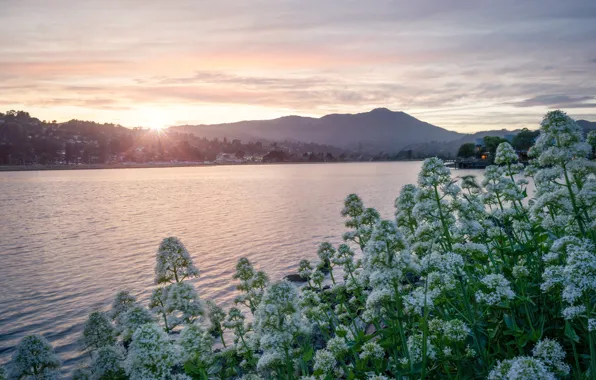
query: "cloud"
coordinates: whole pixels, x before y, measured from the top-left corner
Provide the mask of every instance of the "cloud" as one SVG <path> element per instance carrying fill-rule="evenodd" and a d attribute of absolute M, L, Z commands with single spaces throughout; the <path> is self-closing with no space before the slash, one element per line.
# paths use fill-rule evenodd
<path fill-rule="evenodd" d="M 517 107 L 524 107 L 547 106 L 551 108 L 575 108 L 594 107 L 596 104 L 588 103 L 583 103 L 596 100 L 596 97 L 592 96 L 578 96 L 556 95 L 540 95 L 519 102 L 511 103 L 513 105 Z"/>
<path fill-rule="evenodd" d="M 485 2 L 466 0 L 377 0 L 370 2 L 346 0 L 262 0 L 246 1 L 145 0 L 141 7 L 137 0 L 106 1 L 42 0 L 1 0 L 0 34 L 12 37 L 0 40 L 0 108 L 37 105 L 43 113 L 52 113 L 52 118 L 69 119 L 74 111 L 101 118 L 132 116 L 154 108 L 173 120 L 195 120 L 199 108 L 209 123 L 249 116 L 262 119 L 287 114 L 321 115 L 328 112 L 359 112 L 378 105 L 413 113 L 434 124 L 462 130 L 477 129 L 493 124 L 518 125 L 537 119 L 551 107 L 579 109 L 590 116 L 595 100 L 596 3 L 592 0 L 541 0 Z"/>

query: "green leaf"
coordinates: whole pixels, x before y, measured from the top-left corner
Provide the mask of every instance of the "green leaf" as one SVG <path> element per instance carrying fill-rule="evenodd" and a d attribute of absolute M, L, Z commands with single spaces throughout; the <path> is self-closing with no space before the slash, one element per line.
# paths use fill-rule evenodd
<path fill-rule="evenodd" d="M 313 358 L 314 350 L 312 346 L 309 346 L 308 349 L 306 349 L 302 355 L 302 359 L 304 362 L 308 362 Z"/>
<path fill-rule="evenodd" d="M 511 330 L 514 331 L 518 330 L 517 329 L 515 321 L 515 318 L 508 314 L 504 314 L 503 318 L 507 327 Z"/>
<path fill-rule="evenodd" d="M 569 338 L 573 341 L 577 343 L 579 343 L 580 339 L 578 335 L 576 333 L 572 326 L 569 322 L 566 322 L 565 325 L 565 336 Z"/>

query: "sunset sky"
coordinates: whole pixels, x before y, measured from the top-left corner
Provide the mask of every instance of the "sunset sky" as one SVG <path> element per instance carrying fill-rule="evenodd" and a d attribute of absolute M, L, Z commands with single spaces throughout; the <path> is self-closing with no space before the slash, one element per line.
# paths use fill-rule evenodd
<path fill-rule="evenodd" d="M 500 128 L 536 127 L 545 111 L 560 107 L 574 117 L 596 121 L 596 0 L 526 0 L 522 1 L 442 0 L 425 1 L 279 0 L 0 0 L 0 110 L 23 109 L 42 119 L 64 121 L 74 118 L 119 123 L 129 127 L 228 122 L 249 119 L 267 119 L 291 114 L 317 116 L 332 113 L 354 113 L 381 107 L 404 111 L 420 119 L 442 127 L 463 132 Z"/>

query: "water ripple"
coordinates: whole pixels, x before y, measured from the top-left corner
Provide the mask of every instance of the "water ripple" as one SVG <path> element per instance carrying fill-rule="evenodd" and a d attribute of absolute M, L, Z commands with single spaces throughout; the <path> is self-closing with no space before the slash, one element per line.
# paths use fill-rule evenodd
<path fill-rule="evenodd" d="M 63 372 L 67 374 L 90 358 L 81 351 L 79 339 L 88 313 L 94 310 L 107 309 L 115 292 L 128 288 L 146 303 L 152 291 L 155 251 L 162 238 L 173 235 L 182 239 L 201 271 L 201 277 L 193 282 L 203 299 L 214 299 L 223 307 L 231 306 L 236 292 L 232 276 L 237 259 L 246 256 L 275 280 L 294 270 L 302 257 L 315 258 L 318 244 L 324 239 L 338 244 L 344 228 L 340 213 L 344 197 L 353 191 L 361 195 L 367 206 L 376 207 L 385 218 L 393 218 L 393 200 L 403 185 L 415 182 L 420 163 L 356 163 L 327 165 L 284 165 L 72 171 L 0 172 L 0 289 L 0 364 L 8 361 L 18 341 L 27 334 L 40 333 L 51 341 L 64 364 Z"/>

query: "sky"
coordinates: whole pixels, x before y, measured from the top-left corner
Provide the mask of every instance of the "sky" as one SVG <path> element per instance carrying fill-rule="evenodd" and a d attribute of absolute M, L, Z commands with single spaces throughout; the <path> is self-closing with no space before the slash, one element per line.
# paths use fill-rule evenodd
<path fill-rule="evenodd" d="M 331 113 L 357 113 L 380 107 L 406 112 L 431 124 L 466 133 L 490 129 L 536 128 L 545 112 L 559 107 L 575 118 L 596 121 L 596 0 L 367 0 L 0 0 L 0 110 L 22 109 L 43 120 L 65 121 L 73 118 L 118 123 L 127 126 L 161 127 L 182 124 L 209 124 L 254 119 L 268 119 L 288 115 L 321 116 Z"/>

